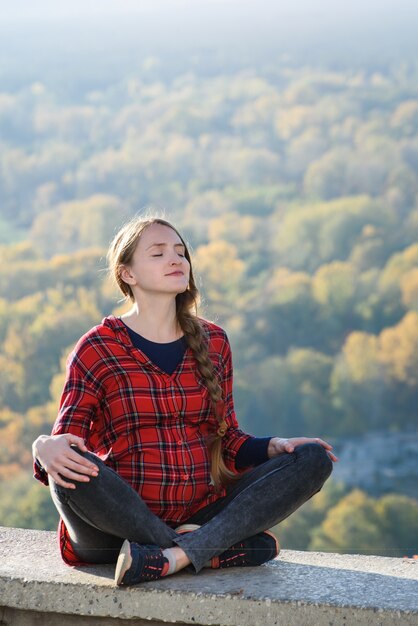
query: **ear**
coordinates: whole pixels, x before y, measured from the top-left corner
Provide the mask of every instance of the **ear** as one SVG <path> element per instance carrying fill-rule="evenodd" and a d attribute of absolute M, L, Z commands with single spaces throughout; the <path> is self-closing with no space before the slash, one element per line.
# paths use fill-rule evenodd
<path fill-rule="evenodd" d="M 124 282 L 130 285 L 136 284 L 136 280 L 128 266 L 122 265 L 119 272 L 120 277 L 123 281 Z"/>

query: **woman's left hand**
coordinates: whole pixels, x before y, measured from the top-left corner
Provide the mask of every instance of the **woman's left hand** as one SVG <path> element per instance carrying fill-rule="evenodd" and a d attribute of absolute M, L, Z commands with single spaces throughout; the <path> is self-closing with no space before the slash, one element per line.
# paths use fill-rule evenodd
<path fill-rule="evenodd" d="M 267 452 L 269 459 L 283 453 L 292 453 L 296 447 L 308 443 L 316 443 L 324 447 L 327 452 L 330 459 L 335 462 L 339 460 L 332 452 L 332 447 L 330 444 L 319 438 L 309 438 L 305 437 L 285 438 L 273 437 L 270 441 L 268 447 Z"/>

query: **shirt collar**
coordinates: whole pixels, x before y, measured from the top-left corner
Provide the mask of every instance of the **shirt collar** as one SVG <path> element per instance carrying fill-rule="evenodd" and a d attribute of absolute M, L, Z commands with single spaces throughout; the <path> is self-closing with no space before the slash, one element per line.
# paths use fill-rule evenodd
<path fill-rule="evenodd" d="M 118 318 L 113 315 L 103 318 L 102 323 L 105 326 L 112 329 L 115 334 L 116 338 L 120 341 L 125 345 L 131 346 L 131 341 L 125 324 Z"/>

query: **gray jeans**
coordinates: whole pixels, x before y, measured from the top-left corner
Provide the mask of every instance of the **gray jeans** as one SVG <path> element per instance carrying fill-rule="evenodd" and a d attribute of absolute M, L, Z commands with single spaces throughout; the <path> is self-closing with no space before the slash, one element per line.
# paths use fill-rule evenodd
<path fill-rule="evenodd" d="M 236 543 L 271 527 L 283 520 L 321 489 L 332 470 L 332 463 L 323 447 L 318 444 L 311 443 L 300 446 L 291 454 L 284 453 L 248 471 L 228 490 L 227 495 L 202 509 L 185 522 L 198 524 L 202 527 L 190 533 L 181 535 L 154 514 L 131 486 L 95 456 L 88 453 L 80 453 L 99 466 L 98 477 L 90 477 L 90 482 L 78 483 L 75 489 L 62 488 L 50 478 L 50 487 L 53 500 L 68 530 L 73 547 L 80 560 L 89 563 L 111 563 L 116 562 L 123 540 L 127 539 L 142 544 L 153 544 L 166 548 L 179 545 L 188 556 L 197 573 L 207 561 Z"/>

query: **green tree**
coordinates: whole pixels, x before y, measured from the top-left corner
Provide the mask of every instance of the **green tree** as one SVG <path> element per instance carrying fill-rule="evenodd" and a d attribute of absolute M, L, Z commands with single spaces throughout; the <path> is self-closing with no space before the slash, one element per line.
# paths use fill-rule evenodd
<path fill-rule="evenodd" d="M 414 499 L 392 494 L 377 500 L 369 497 L 362 491 L 355 489 L 342 499 L 332 508 L 328 512 L 321 526 L 315 530 L 309 548 L 315 550 L 348 553 L 373 554 L 385 556 L 411 556 L 417 552 L 418 522 L 418 502 Z"/>
<path fill-rule="evenodd" d="M 20 472 L 12 481 L 8 480 L 0 483 L 0 525 L 9 527 L 32 528 L 44 530 L 52 530 L 56 529 L 59 517 L 51 498 L 50 493 L 48 488 L 35 482 L 32 476 L 29 472 Z"/>
<path fill-rule="evenodd" d="M 316 528 L 320 526 L 329 510 L 334 507 L 345 494 L 347 490 L 343 483 L 338 483 L 330 478 L 319 492 L 291 515 L 272 529 L 277 533 L 281 546 L 286 549 L 299 550 L 308 550 L 311 541 Z"/>

